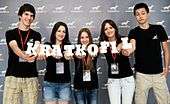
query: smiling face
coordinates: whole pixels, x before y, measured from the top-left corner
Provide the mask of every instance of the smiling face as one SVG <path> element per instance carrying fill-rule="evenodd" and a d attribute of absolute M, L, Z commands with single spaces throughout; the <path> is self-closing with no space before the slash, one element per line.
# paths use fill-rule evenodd
<path fill-rule="evenodd" d="M 84 45 L 88 45 L 90 42 L 89 36 L 87 32 L 82 32 L 80 38 L 80 43 Z"/>
<path fill-rule="evenodd" d="M 20 25 L 23 27 L 30 27 L 30 26 L 34 19 L 34 17 L 33 13 L 29 12 L 30 11 L 25 11 L 20 17 L 19 15 L 20 21 Z"/>
<path fill-rule="evenodd" d="M 55 34 L 56 38 L 56 42 L 62 42 L 64 39 L 66 34 L 66 30 L 64 26 L 60 25 L 62 26 L 59 26 L 58 30 L 56 32 L 56 36 Z"/>
<path fill-rule="evenodd" d="M 104 27 L 104 31 L 106 36 L 107 36 L 108 39 L 114 38 L 115 36 L 115 29 L 108 23 L 106 23 Z"/>
<path fill-rule="evenodd" d="M 145 8 L 140 8 L 135 11 L 135 15 L 136 19 L 139 24 L 144 24 L 148 22 L 149 14 L 149 12 L 148 14 Z"/>

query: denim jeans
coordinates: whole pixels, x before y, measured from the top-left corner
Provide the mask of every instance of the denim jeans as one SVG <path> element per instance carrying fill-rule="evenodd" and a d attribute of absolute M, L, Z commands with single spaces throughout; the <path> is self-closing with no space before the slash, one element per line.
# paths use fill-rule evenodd
<path fill-rule="evenodd" d="M 110 78 L 108 80 L 108 90 L 110 102 L 110 104 L 132 104 L 133 97 L 134 93 L 135 87 L 134 77 L 132 76 L 123 78 L 118 79 Z"/>
<path fill-rule="evenodd" d="M 89 90 L 85 89 L 79 90 L 75 89 L 74 91 L 74 95 L 76 104 L 97 104 L 97 93 L 98 93 L 97 89 Z"/>
<path fill-rule="evenodd" d="M 71 84 L 69 83 L 53 83 L 45 81 L 44 82 L 43 89 L 43 93 L 44 101 L 70 101 L 71 99 Z"/>

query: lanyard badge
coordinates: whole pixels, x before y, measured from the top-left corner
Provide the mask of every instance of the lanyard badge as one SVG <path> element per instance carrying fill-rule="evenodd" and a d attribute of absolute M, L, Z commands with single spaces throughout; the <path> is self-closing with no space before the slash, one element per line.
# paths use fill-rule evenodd
<path fill-rule="evenodd" d="M 91 76 L 90 71 L 84 71 L 83 74 L 83 81 L 91 81 Z"/>
<path fill-rule="evenodd" d="M 56 74 L 64 74 L 64 63 L 62 62 L 57 62 L 56 65 Z"/>

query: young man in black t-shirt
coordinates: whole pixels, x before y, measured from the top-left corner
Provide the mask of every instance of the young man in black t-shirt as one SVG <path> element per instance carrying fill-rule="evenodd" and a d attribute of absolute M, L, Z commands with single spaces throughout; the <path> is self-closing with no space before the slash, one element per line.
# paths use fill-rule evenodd
<path fill-rule="evenodd" d="M 18 14 L 19 18 L 19 23 L 18 28 L 13 29 L 6 32 L 6 38 L 8 50 L 9 57 L 8 62 L 8 66 L 5 77 L 5 82 L 3 98 L 3 104 L 19 104 L 20 102 L 20 95 L 23 95 L 23 103 L 26 104 L 37 104 L 38 92 L 38 81 L 37 77 L 38 75 L 36 68 L 36 60 L 37 56 L 30 56 L 24 53 L 27 49 L 27 44 L 28 42 L 32 42 L 35 44 L 40 44 L 41 38 L 41 34 L 31 29 L 30 30 L 30 26 L 33 21 L 35 17 L 35 10 L 33 6 L 29 4 L 25 4 L 20 7 Z"/>
<path fill-rule="evenodd" d="M 169 99 L 169 91 L 167 86 L 166 79 L 167 76 L 169 71 L 168 69 L 169 57 L 168 44 L 167 42 L 168 38 L 166 33 L 163 27 L 159 25 L 157 25 L 149 24 L 149 10 L 148 6 L 144 3 L 140 3 L 135 5 L 134 10 L 134 14 L 139 25 L 130 31 L 129 35 L 130 41 L 135 47 L 132 50 L 124 52 L 124 54 L 128 55 L 134 51 L 135 51 L 135 59 L 136 83 L 135 100 L 135 104 L 147 104 L 147 100 L 148 94 L 150 88 L 153 88 L 156 99 L 158 104 L 170 104 Z M 161 51 L 163 51 L 163 55 L 164 65 L 163 65 Z"/>

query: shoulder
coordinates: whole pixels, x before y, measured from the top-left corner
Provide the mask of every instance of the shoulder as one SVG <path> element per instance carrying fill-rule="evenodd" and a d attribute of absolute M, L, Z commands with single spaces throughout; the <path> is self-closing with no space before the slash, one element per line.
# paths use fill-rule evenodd
<path fill-rule="evenodd" d="M 9 35 L 15 33 L 17 30 L 17 28 L 9 30 L 6 31 L 6 35 Z"/>
<path fill-rule="evenodd" d="M 165 28 L 161 25 L 159 25 L 151 24 L 151 28 L 154 29 L 163 29 Z"/>
<path fill-rule="evenodd" d="M 31 34 L 33 34 L 41 36 L 42 35 L 38 32 L 32 29 L 29 30 L 33 33 Z"/>

